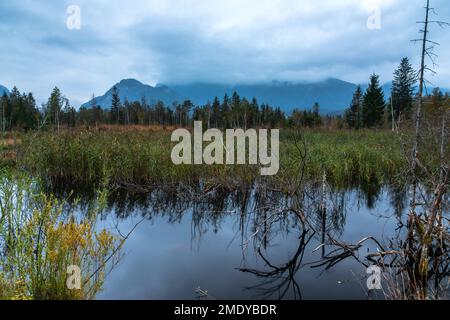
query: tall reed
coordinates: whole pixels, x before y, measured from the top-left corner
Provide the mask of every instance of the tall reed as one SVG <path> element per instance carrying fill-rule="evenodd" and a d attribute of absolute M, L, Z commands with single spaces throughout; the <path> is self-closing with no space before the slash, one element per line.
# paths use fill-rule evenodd
<path fill-rule="evenodd" d="M 95 184 L 106 178 L 115 183 L 147 184 L 156 183 L 176 183 L 203 180 L 230 185 L 253 181 L 260 178 L 258 167 L 253 165 L 173 165 L 170 156 L 172 145 L 169 132 L 126 131 L 122 132 L 106 131 L 68 131 L 59 133 L 53 132 L 44 132 L 25 138 L 18 150 L 17 166 L 49 181 L 69 181 L 75 184 Z M 307 131 L 301 136 L 306 140 L 307 165 L 302 169 L 309 180 L 319 179 L 325 171 L 330 182 L 339 187 L 351 187 L 364 183 L 382 182 L 399 173 L 405 165 L 401 152 L 395 142 L 395 135 L 390 132 L 362 131 L 358 132 L 338 131 Z M 280 139 L 280 170 L 275 180 L 282 180 L 300 174 L 295 164 L 299 162 L 299 156 L 295 142 L 296 131 L 284 130 Z M 265 182 L 271 181 L 273 177 L 264 177 Z"/>

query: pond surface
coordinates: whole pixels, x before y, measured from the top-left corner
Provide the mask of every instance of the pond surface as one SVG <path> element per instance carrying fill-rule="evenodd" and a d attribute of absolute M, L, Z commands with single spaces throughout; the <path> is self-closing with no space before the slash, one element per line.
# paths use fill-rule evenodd
<path fill-rule="evenodd" d="M 276 213 L 287 203 L 292 204 L 291 199 L 279 198 L 275 200 L 268 195 L 261 196 L 251 192 L 244 197 L 239 193 L 235 195 L 215 195 L 214 206 L 210 200 L 192 198 L 188 201 L 157 195 L 150 196 L 144 201 L 115 198 L 99 220 L 98 227 L 119 230 L 121 234 L 126 234 L 144 217 L 126 242 L 123 251 L 124 255 L 108 276 L 98 299 L 197 299 L 201 294 L 198 288 L 208 293 L 207 299 L 354 299 L 380 298 L 384 295 L 379 291 L 368 292 L 366 268 L 354 258 L 346 259 L 326 270 L 325 266 L 314 267 L 331 248 L 325 246 L 318 248 L 328 235 L 348 243 L 354 243 L 367 236 L 374 236 L 383 243 L 395 235 L 399 217 L 404 210 L 405 197 L 396 195 L 384 188 L 374 197 L 368 197 L 355 190 L 327 195 L 327 215 L 322 215 L 317 209 L 317 201 L 302 199 L 302 208 L 307 212 L 311 227 L 303 227 L 298 217 L 290 212 Z M 369 243 L 360 252 L 362 260 L 369 249 L 373 252 L 377 249 Z M 269 210 L 265 204 L 272 204 Z"/>

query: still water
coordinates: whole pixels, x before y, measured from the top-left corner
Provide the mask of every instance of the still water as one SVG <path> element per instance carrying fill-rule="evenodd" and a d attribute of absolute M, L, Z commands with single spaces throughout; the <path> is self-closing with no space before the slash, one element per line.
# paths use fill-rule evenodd
<path fill-rule="evenodd" d="M 367 236 L 373 236 L 385 243 L 397 233 L 396 229 L 404 208 L 405 199 L 383 187 L 376 196 L 367 196 L 356 190 L 327 194 L 327 214 L 322 216 L 317 209 L 319 204 L 314 194 L 309 200 L 303 197 L 301 206 L 311 222 L 310 227 L 303 227 L 296 215 L 280 210 L 288 204 L 292 205 L 292 199 L 274 198 L 266 194 L 262 196 L 251 191 L 243 197 L 242 192 L 234 194 L 215 194 L 213 199 L 183 198 L 158 194 L 132 199 L 117 197 L 111 200 L 108 209 L 99 217 L 98 227 L 125 234 L 141 221 L 124 245 L 122 258 L 107 276 L 103 291 L 98 295 L 97 299 L 196 299 L 202 295 L 197 289 L 208 292 L 207 299 L 354 299 L 381 298 L 383 293 L 374 291 L 368 292 L 366 268 L 354 258 L 350 257 L 328 269 L 324 266 L 314 267 L 322 261 L 322 256 L 332 250 L 329 246 L 319 247 L 328 236 L 349 243 L 354 243 Z M 369 243 L 358 252 L 362 261 L 368 250 L 374 251 L 377 247 Z"/>

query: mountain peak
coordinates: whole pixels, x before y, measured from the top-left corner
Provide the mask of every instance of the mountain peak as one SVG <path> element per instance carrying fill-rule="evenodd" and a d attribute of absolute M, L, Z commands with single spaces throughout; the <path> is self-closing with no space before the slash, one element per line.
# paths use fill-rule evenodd
<path fill-rule="evenodd" d="M 120 86 L 140 86 L 144 85 L 143 83 L 135 79 L 131 78 L 127 79 L 124 79 L 120 81 L 117 85 Z"/>
<path fill-rule="evenodd" d="M 143 100 L 144 98 L 148 104 L 154 104 L 159 101 L 163 101 L 167 106 L 179 98 L 176 93 L 171 90 L 167 87 L 153 87 L 132 78 L 124 79 L 114 85 L 117 87 L 120 99 L 123 102 L 127 100 L 130 102 Z M 113 91 L 111 87 L 104 95 L 94 98 L 97 105 L 102 108 L 107 109 L 111 107 L 112 95 Z M 92 99 L 91 101 L 84 103 L 81 107 L 89 108 L 92 103 Z"/>
<path fill-rule="evenodd" d="M 122 83 L 134 83 L 141 84 L 143 83 L 138 80 L 133 78 L 125 78 L 127 79 L 123 79 L 119 82 Z"/>

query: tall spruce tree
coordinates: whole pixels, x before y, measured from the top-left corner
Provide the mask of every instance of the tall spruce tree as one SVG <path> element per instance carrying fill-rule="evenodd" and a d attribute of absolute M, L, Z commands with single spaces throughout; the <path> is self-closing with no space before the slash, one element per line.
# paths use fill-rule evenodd
<path fill-rule="evenodd" d="M 61 110 L 63 106 L 64 98 L 59 88 L 55 87 L 52 91 L 52 92 L 48 100 L 46 107 L 46 113 L 47 119 L 49 124 L 59 129 L 59 127 L 61 123 Z"/>
<path fill-rule="evenodd" d="M 394 71 L 394 79 L 392 83 L 392 105 L 394 117 L 394 121 L 398 122 L 400 116 L 405 116 L 403 117 L 409 118 L 411 114 L 413 102 L 413 94 L 415 87 L 414 87 L 417 80 L 416 73 L 414 69 L 410 63 L 408 58 L 406 57 L 401 60 L 400 66 Z"/>
<path fill-rule="evenodd" d="M 230 100 L 227 94 L 225 94 L 223 100 L 221 108 L 222 122 L 222 126 L 225 128 L 229 128 L 230 122 L 231 124 L 230 115 Z"/>
<path fill-rule="evenodd" d="M 345 115 L 345 120 L 349 128 L 357 129 L 361 128 L 362 124 L 362 114 L 363 98 L 363 94 L 360 86 L 358 86 L 353 95 L 352 101 L 350 107 L 346 110 Z"/>
<path fill-rule="evenodd" d="M 8 119 L 10 128 L 11 127 L 13 127 L 15 123 L 14 122 L 13 118 L 16 117 L 13 115 L 17 115 L 17 110 L 21 108 L 22 101 L 22 96 L 20 92 L 16 86 L 14 86 L 14 87 L 10 93 L 10 108 L 7 112 L 6 111 Z"/>
<path fill-rule="evenodd" d="M 363 125 L 368 128 L 380 126 L 383 124 L 383 117 L 385 106 L 384 94 L 379 82 L 379 76 L 373 73 L 370 78 L 370 82 L 368 87 L 364 95 L 363 102 Z"/>
<path fill-rule="evenodd" d="M 38 123 L 40 119 L 40 114 L 37 108 L 35 99 L 31 92 L 30 92 L 25 96 L 24 103 L 25 108 L 24 110 L 23 121 L 23 125 L 25 129 L 31 129 L 37 127 Z"/>
<path fill-rule="evenodd" d="M 241 114 L 241 101 L 240 97 L 236 91 L 234 91 L 234 92 L 231 99 L 231 105 L 232 123 L 233 127 L 240 127 L 241 125 L 241 120 L 240 122 Z"/>
<path fill-rule="evenodd" d="M 249 116 L 250 125 L 254 127 L 259 125 L 259 106 L 256 97 L 253 97 L 250 106 L 250 118 Z"/>
<path fill-rule="evenodd" d="M 62 119 L 62 123 L 69 127 L 75 127 L 76 116 L 76 112 L 75 110 L 70 104 L 69 100 L 66 98 L 63 99 Z"/>
<path fill-rule="evenodd" d="M 221 117 L 220 112 L 220 102 L 217 96 L 216 96 L 213 101 L 212 108 L 212 113 L 211 118 L 212 126 L 214 126 L 216 128 L 220 127 L 219 126 L 219 122 Z"/>
<path fill-rule="evenodd" d="M 118 90 L 116 86 L 114 86 L 113 89 L 112 93 L 111 110 L 111 123 L 116 124 L 118 124 L 120 119 L 120 113 L 121 103 Z"/>

